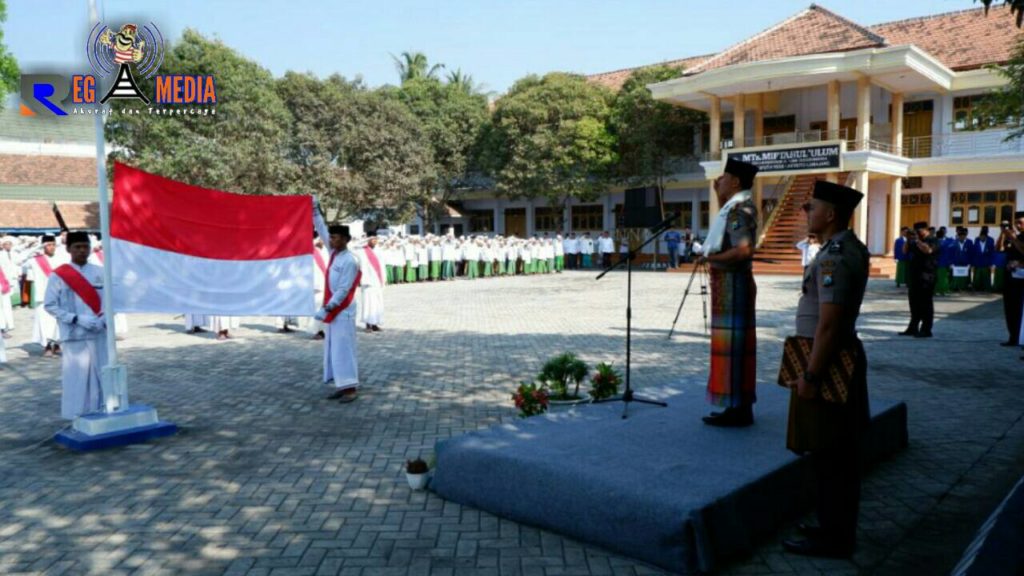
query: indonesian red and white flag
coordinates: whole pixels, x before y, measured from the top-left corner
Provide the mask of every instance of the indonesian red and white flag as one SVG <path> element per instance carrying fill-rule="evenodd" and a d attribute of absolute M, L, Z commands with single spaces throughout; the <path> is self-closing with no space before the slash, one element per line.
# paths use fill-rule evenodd
<path fill-rule="evenodd" d="M 105 264 L 111 266 L 113 309 L 119 312 L 156 312 L 222 315 L 313 315 L 314 261 L 312 250 L 312 199 L 308 196 L 259 196 L 235 194 L 183 184 L 117 163 L 114 170 L 114 192 L 111 210 L 111 253 Z"/>

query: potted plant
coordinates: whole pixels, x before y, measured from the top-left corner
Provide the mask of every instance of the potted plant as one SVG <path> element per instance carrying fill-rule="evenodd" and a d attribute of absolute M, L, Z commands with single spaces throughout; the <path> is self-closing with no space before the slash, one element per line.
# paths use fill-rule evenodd
<path fill-rule="evenodd" d="M 588 366 L 573 353 L 567 352 L 552 358 L 545 363 L 537 379 L 552 390 L 548 401 L 554 406 L 574 405 L 587 401 L 586 393 L 581 394 L 579 388 L 581 383 L 586 377 L 588 373 Z"/>
<path fill-rule="evenodd" d="M 617 394 L 619 385 L 622 381 L 622 375 L 617 371 L 610 364 L 601 362 L 596 367 L 596 371 L 591 378 L 591 383 L 590 396 L 595 400 L 607 398 Z"/>
<path fill-rule="evenodd" d="M 424 490 L 428 480 L 429 466 L 426 461 L 420 458 L 412 460 L 407 460 L 406 465 L 406 475 L 407 481 L 411 489 L 416 490 Z"/>
<path fill-rule="evenodd" d="M 512 396 L 515 406 L 519 411 L 519 416 L 523 418 L 541 414 L 547 411 L 549 402 L 547 390 L 541 385 L 531 382 L 521 382 L 515 393 Z"/>

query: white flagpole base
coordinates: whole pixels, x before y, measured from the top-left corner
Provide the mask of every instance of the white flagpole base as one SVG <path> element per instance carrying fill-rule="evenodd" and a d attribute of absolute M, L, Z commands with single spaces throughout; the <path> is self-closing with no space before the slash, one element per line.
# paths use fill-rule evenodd
<path fill-rule="evenodd" d="M 76 451 L 88 451 L 144 442 L 150 439 L 172 435 L 177 432 L 177 426 L 172 423 L 159 420 L 156 409 L 146 405 L 132 405 L 125 409 L 110 413 L 99 412 L 76 417 L 70 430 L 61 431 L 53 438 L 57 443 Z"/>

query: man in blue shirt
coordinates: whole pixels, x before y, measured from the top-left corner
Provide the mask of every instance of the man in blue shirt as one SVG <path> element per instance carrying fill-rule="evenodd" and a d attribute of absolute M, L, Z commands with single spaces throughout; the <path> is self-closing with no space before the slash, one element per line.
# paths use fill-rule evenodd
<path fill-rule="evenodd" d="M 973 242 L 967 238 L 968 230 L 964 227 L 958 227 L 957 232 L 957 237 L 955 240 L 952 265 L 956 267 L 969 267 L 971 263 L 971 254 L 973 250 Z M 969 286 L 970 277 L 964 276 L 957 276 L 954 274 L 952 282 L 952 287 L 954 291 L 959 291 L 966 290 Z"/>
<path fill-rule="evenodd" d="M 973 281 L 972 285 L 974 290 L 987 292 L 991 290 L 991 268 L 995 246 L 994 241 L 989 235 L 989 230 L 988 226 L 982 226 L 979 236 L 974 241 L 971 256 L 971 264 L 973 268 Z"/>
<path fill-rule="evenodd" d="M 953 239 L 947 237 L 947 230 L 945 226 L 939 228 L 936 234 L 939 244 L 939 251 L 937 259 L 937 268 L 936 295 L 944 296 L 950 294 L 950 276 L 951 272 L 950 267 L 953 261 L 954 247 L 956 243 Z"/>
<path fill-rule="evenodd" d="M 910 256 L 903 251 L 903 246 L 910 231 L 908 226 L 901 227 L 900 234 L 894 244 L 894 257 L 896 261 L 896 276 L 895 280 L 897 288 L 906 283 L 906 272 L 907 262 Z"/>
<path fill-rule="evenodd" d="M 682 234 L 674 227 L 665 233 L 664 238 L 666 242 L 668 250 L 670 263 L 671 268 L 677 268 L 679 263 L 679 247 L 682 240 Z"/>

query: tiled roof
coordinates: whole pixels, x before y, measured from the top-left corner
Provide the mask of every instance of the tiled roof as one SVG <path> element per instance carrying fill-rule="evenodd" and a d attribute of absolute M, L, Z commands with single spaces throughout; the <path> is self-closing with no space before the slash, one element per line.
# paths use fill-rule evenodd
<path fill-rule="evenodd" d="M 96 163 L 94 159 L 69 157 L 20 155 L 0 155 L 0 184 L 29 186 L 38 185 L 57 185 L 79 187 L 95 187 L 97 183 Z"/>
<path fill-rule="evenodd" d="M 880 24 L 870 27 L 874 32 L 884 37 L 888 45 L 900 45 L 913 44 L 939 60 L 954 71 L 978 68 L 988 64 L 1004 63 L 1010 59 L 1014 46 L 1014 38 L 1021 39 L 1021 30 L 1016 28 L 1015 21 L 1006 5 L 993 6 L 986 17 L 983 8 L 967 10 Z"/>
<path fill-rule="evenodd" d="M 745 62 L 771 60 L 809 54 L 839 52 L 873 47 L 914 45 L 936 58 L 950 69 L 959 70 L 979 68 L 987 64 L 1005 63 L 1010 57 L 1016 42 L 1022 35 L 1006 5 L 993 6 L 986 16 L 983 7 L 867 26 L 861 26 L 813 3 L 809 8 L 770 28 L 719 53 L 670 61 L 663 64 L 682 66 L 690 74 Z M 618 89 L 638 67 L 591 75 L 588 80 Z"/>
<path fill-rule="evenodd" d="M 801 55 L 847 51 L 884 45 L 884 39 L 868 30 L 819 6 L 812 4 L 809 8 L 775 26 L 729 48 L 690 71 L 694 73 L 741 63 L 777 59 Z"/>
<path fill-rule="evenodd" d="M 20 103 L 15 95 L 6 101 L 0 101 L 0 140 L 8 140 L 51 143 L 95 143 L 95 129 L 94 116 L 73 115 L 57 118 L 45 118 L 22 116 L 20 112 Z"/>
<path fill-rule="evenodd" d="M 684 70 L 688 70 L 714 55 L 699 56 L 668 61 L 657 64 L 633 68 L 629 68 L 596 74 L 586 77 L 592 82 L 603 85 L 614 90 L 618 90 L 634 72 L 640 69 L 663 65 L 680 68 Z"/>
<path fill-rule="evenodd" d="M 0 230 L 9 229 L 54 229 L 58 227 L 50 202 L 41 201 L 0 200 Z M 72 229 L 99 229 L 98 208 L 98 203 L 74 202 L 60 202 L 59 207 L 66 224 Z"/>

